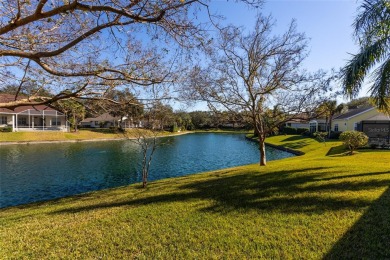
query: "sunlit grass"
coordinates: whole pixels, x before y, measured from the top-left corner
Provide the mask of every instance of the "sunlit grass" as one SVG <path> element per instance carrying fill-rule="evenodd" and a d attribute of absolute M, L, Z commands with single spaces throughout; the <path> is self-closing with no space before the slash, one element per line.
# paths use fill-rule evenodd
<path fill-rule="evenodd" d="M 30 132 L 0 132 L 0 142 L 22 142 L 45 141 L 56 141 L 79 140 L 89 140 L 110 139 L 129 138 L 136 137 L 139 132 L 147 132 L 147 130 L 139 129 L 130 129 L 126 131 L 126 136 L 124 133 L 118 132 L 108 129 L 104 129 L 88 130 L 84 129 L 76 132 L 60 132 L 52 131 Z M 161 131 L 156 134 L 164 136 L 173 134 L 172 132 Z"/>
<path fill-rule="evenodd" d="M 339 142 L 320 143 L 313 139 L 294 136 L 278 136 L 267 139 L 269 143 L 301 149 L 306 155 L 271 162 L 265 167 L 250 165 L 152 182 L 147 189 L 141 189 L 139 184 L 56 200 L 0 210 L 0 259 L 40 259 L 44 258 L 119 259 L 139 258 L 144 259 L 202 259 L 206 258 L 245 259 L 263 258 L 274 259 L 335 259 L 356 258 L 379 259 L 390 258 L 390 190 L 390 152 L 365 150 L 351 156 L 345 156 Z M 334 147 L 338 147 L 331 155 L 327 155 Z"/>

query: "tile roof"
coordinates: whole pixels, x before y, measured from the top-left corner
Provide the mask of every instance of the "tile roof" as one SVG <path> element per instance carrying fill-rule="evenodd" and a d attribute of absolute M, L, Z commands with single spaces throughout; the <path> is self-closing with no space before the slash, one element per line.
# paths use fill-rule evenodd
<path fill-rule="evenodd" d="M 37 105 L 33 106 L 29 105 L 30 106 L 23 106 L 17 107 L 14 109 L 4 108 L 0 108 L 0 113 L 13 113 L 11 114 L 19 113 L 21 112 L 29 109 L 41 111 L 45 110 L 46 111 L 56 111 L 56 110 L 52 108 L 45 105 Z M 15 100 L 15 95 L 7 94 L 0 94 L 0 103 L 6 103 L 11 102 Z"/>

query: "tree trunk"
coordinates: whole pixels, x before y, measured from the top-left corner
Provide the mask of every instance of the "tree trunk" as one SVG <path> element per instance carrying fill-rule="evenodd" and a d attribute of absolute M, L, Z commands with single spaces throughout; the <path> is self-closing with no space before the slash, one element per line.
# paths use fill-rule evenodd
<path fill-rule="evenodd" d="M 255 127 L 254 132 L 254 137 L 258 137 L 259 135 L 259 129 L 258 131 L 257 127 Z"/>
<path fill-rule="evenodd" d="M 331 115 L 329 119 L 329 129 L 328 136 L 329 140 L 331 136 L 331 132 L 332 130 L 331 131 L 332 127 L 332 116 L 334 115 Z"/>
<path fill-rule="evenodd" d="M 74 128 L 74 132 L 77 132 L 78 128 L 77 130 L 76 118 L 75 111 L 73 114 L 73 120 Z"/>
<path fill-rule="evenodd" d="M 266 166 L 266 157 L 265 144 L 265 140 L 263 138 L 259 138 L 259 142 L 260 158 L 260 166 Z"/>

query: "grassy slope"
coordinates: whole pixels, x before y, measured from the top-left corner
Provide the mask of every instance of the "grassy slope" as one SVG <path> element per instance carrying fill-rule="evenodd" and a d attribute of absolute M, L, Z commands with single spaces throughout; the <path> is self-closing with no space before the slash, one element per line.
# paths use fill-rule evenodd
<path fill-rule="evenodd" d="M 272 258 L 276 259 L 365 258 L 377 259 L 390 257 L 390 171 L 389 166 L 390 152 L 380 151 L 365 151 L 352 156 L 339 155 L 340 147 L 338 142 L 323 144 L 311 139 L 292 136 L 279 136 L 268 139 L 270 143 L 281 144 L 307 152 L 304 156 L 270 162 L 267 167 L 252 165 L 154 182 L 145 191 L 136 185 L 86 194 L 54 201 L 0 210 L 0 259 L 15 258 L 39 259 L 44 258 L 166 258 Z"/>
<path fill-rule="evenodd" d="M 113 131 L 106 129 L 98 129 L 96 130 L 80 130 L 77 132 L 57 132 L 43 131 L 38 133 L 36 132 L 10 132 L 4 133 L 0 132 L 0 142 L 19 142 L 42 141 L 55 141 L 78 140 L 106 139 L 126 138 L 123 133 L 114 133 Z M 143 131 L 138 129 L 131 129 L 127 131 L 127 137 L 131 137 L 136 135 L 135 131 Z M 160 132 L 159 135 L 165 135 L 172 134 L 171 132 Z"/>

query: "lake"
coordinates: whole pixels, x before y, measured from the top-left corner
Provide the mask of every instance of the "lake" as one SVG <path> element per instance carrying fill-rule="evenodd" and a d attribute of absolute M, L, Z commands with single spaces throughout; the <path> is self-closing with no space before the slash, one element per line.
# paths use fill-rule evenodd
<path fill-rule="evenodd" d="M 129 140 L 110 141 L 42 144 L 14 145 L 0 146 L 0 207 L 5 207 L 53 199 L 98 190 L 126 185 L 141 181 L 141 170 L 139 162 L 141 161 L 141 150 L 135 143 Z M 259 151 L 256 143 L 246 140 L 243 134 L 233 134 L 197 133 L 162 138 L 158 140 L 163 143 L 155 152 L 150 170 L 149 181 L 185 175 L 236 166 L 255 163 L 259 162 Z M 274 160 L 295 156 L 290 153 L 267 147 L 267 161 Z"/>

